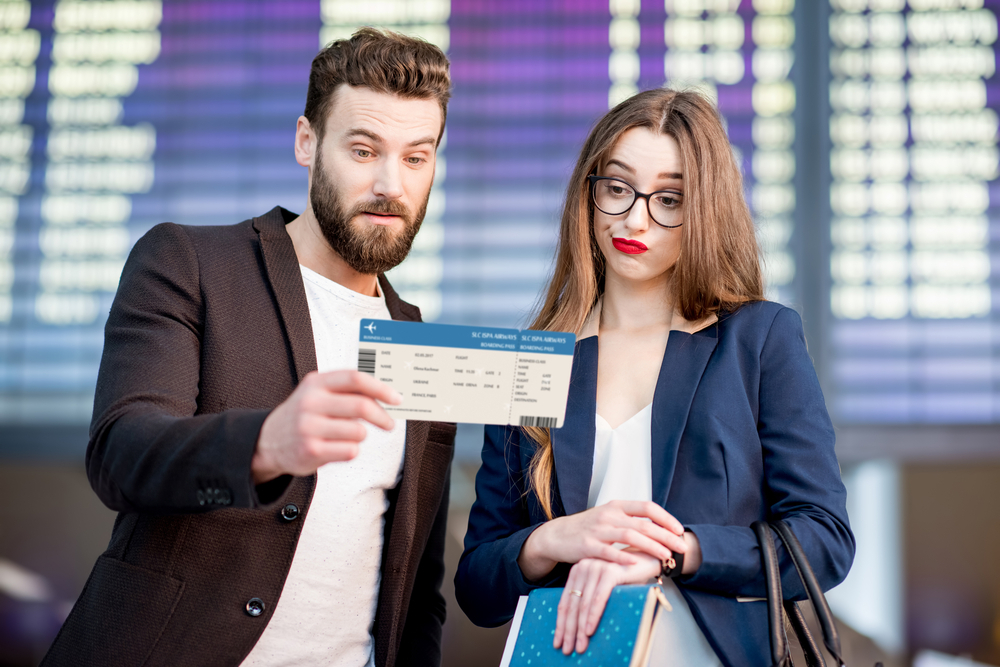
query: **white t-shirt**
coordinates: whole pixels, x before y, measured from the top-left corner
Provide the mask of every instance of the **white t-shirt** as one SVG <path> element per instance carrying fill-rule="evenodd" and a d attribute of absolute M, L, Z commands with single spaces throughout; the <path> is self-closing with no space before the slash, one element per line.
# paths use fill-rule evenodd
<path fill-rule="evenodd" d="M 651 421 L 653 404 L 649 404 L 615 429 L 597 413 L 595 419 L 595 438 L 594 465 L 588 500 L 588 509 L 615 500 L 631 500 L 648 501 L 652 499 Z M 670 653 L 670 664 L 704 667 L 721 667 L 721 662 L 708 642 L 694 618 L 687 603 L 672 580 L 665 579 L 661 587 L 670 605 L 669 611 L 657 627 L 657 634 L 653 641 L 653 651 Z"/>
<path fill-rule="evenodd" d="M 388 508 L 386 491 L 396 486 L 401 478 L 405 436 L 405 420 L 396 420 L 396 427 L 388 433 L 366 422 L 367 438 L 361 443 L 359 455 L 351 461 L 330 463 L 319 468 L 316 488 L 284 587 L 268 626 L 242 665 L 252 667 L 331 665 L 350 667 L 374 666 L 374 657 L 371 631 L 378 599 L 385 512 Z M 361 318 L 391 319 L 383 297 L 366 297 L 301 266 L 312 325 L 319 371 L 357 368 L 359 328 Z"/>

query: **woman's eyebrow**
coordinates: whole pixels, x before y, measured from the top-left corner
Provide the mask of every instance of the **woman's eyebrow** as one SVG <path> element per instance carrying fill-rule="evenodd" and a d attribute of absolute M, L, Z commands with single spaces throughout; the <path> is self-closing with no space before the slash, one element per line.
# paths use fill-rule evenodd
<path fill-rule="evenodd" d="M 607 164 L 609 167 L 613 165 L 618 167 L 622 169 L 631 174 L 635 173 L 634 169 L 626 164 L 616 159 L 610 159 Z"/>
<path fill-rule="evenodd" d="M 608 161 L 607 166 L 615 165 L 629 173 L 634 174 L 635 170 L 626 164 L 616 159 L 612 159 Z M 683 180 L 683 177 L 681 173 L 667 172 L 662 172 L 657 175 L 657 179 L 666 179 Z"/>

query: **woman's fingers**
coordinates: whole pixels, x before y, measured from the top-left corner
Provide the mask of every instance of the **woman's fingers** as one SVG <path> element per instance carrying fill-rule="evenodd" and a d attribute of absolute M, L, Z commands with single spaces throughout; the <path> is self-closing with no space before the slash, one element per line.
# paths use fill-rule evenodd
<path fill-rule="evenodd" d="M 632 528 L 621 528 L 611 531 L 609 538 L 612 542 L 622 543 L 644 552 L 660 560 L 664 560 L 670 556 L 673 551 L 659 542 Z"/>
<path fill-rule="evenodd" d="M 557 608 L 557 619 L 555 632 L 553 642 L 553 646 L 556 650 L 561 649 L 565 626 L 566 616 L 569 602 L 568 597 L 570 594 L 569 581 L 564 589 Z"/>
<path fill-rule="evenodd" d="M 577 616 L 580 597 L 576 593 L 582 594 L 581 586 L 585 583 L 586 578 L 585 571 L 586 565 L 577 562 L 571 569 L 557 609 L 557 617 L 556 630 L 553 643 L 554 648 L 561 649 L 568 655 L 572 650 L 575 640 Z"/>
<path fill-rule="evenodd" d="M 645 517 L 676 535 L 681 535 L 683 532 L 683 526 L 678 520 L 657 504 L 651 501 L 619 501 L 619 506 L 626 514 L 636 517 Z"/>
<path fill-rule="evenodd" d="M 683 535 L 683 530 L 679 535 L 649 521 L 638 517 L 630 517 L 626 525 L 632 529 L 659 543 L 672 552 L 683 552 L 685 547 Z"/>
<path fill-rule="evenodd" d="M 609 569 L 600 579 L 594 589 L 592 598 L 589 605 L 587 617 L 581 617 L 581 623 L 586 637 L 592 636 L 595 632 L 614 587 L 618 582 Z M 583 646 L 585 651 L 586 645 Z"/>
<path fill-rule="evenodd" d="M 571 588 L 567 585 L 568 600 L 565 609 L 565 620 L 561 648 L 564 655 L 569 655 L 573 650 L 576 640 L 578 621 L 578 612 L 582 591 L 578 588 Z M 579 586 L 584 583 L 578 580 L 573 586 Z M 560 615 L 564 611 L 560 609 Z"/>
<path fill-rule="evenodd" d="M 606 542 L 601 541 L 596 543 L 586 556 L 586 557 L 599 559 L 624 566 L 635 565 L 638 561 L 637 556 L 617 548 Z M 611 542 L 616 541 L 612 539 Z"/>
<path fill-rule="evenodd" d="M 572 637 L 567 637 L 572 643 L 577 653 L 581 653 L 586 650 L 586 639 L 591 633 L 586 633 L 586 620 L 590 615 L 590 610 L 599 582 L 606 572 L 615 565 L 601 561 L 596 561 L 587 570 L 587 577 L 583 586 L 578 612 L 576 634 Z M 581 646 L 581 637 L 583 641 Z"/>

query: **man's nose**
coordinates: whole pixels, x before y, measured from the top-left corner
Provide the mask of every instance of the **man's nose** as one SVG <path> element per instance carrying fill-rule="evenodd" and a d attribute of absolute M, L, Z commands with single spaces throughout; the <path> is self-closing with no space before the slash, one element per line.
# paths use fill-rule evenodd
<path fill-rule="evenodd" d="M 375 182 L 373 188 L 373 194 L 378 197 L 388 199 L 398 199 L 403 196 L 402 177 L 400 166 L 396 160 L 390 159 L 382 161 L 377 170 Z"/>

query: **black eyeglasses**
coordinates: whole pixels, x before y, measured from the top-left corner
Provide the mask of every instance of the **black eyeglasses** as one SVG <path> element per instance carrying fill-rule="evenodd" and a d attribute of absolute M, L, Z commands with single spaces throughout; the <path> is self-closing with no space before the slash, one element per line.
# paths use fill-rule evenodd
<path fill-rule="evenodd" d="M 678 228 L 682 223 L 672 225 L 661 222 L 672 218 L 680 206 L 683 195 L 679 192 L 670 190 L 659 191 L 648 194 L 638 192 L 631 184 L 618 178 L 589 175 L 588 180 L 591 186 L 591 194 L 594 205 L 603 213 L 614 216 L 627 214 L 638 199 L 645 199 L 650 219 L 658 225 L 665 228 Z"/>

